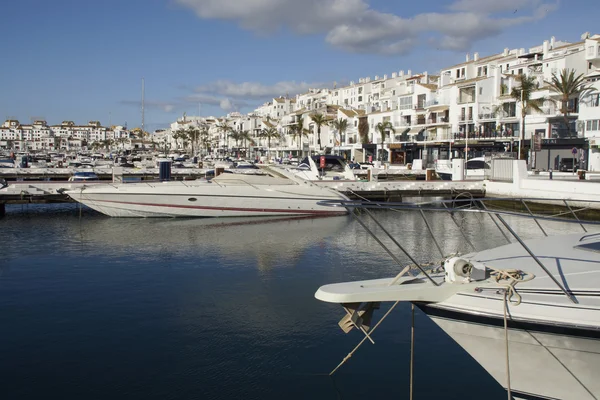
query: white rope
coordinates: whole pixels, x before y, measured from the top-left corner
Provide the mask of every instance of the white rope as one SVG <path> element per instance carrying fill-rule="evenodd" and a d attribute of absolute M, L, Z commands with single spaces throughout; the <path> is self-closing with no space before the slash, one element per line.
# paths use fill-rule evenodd
<path fill-rule="evenodd" d="M 411 338 L 410 361 L 410 379 L 409 396 L 409 400 L 413 400 L 413 391 L 414 369 L 414 341 L 415 321 L 414 316 L 415 318 L 415 308 L 414 303 L 411 303 Z"/>
<path fill-rule="evenodd" d="M 515 269 L 497 269 L 488 265 L 486 267 L 492 270 L 491 277 L 494 277 L 495 281 L 500 284 L 501 281 L 508 281 L 508 283 L 504 285 L 503 310 L 504 331 L 505 341 L 505 354 L 506 376 L 507 395 L 508 400 L 512 400 L 511 388 L 509 351 L 508 324 L 508 303 L 517 306 L 521 303 L 522 299 L 521 295 L 516 291 L 515 287 L 518 283 L 530 281 L 535 278 L 534 274 L 528 273 Z M 517 299 L 512 301 L 513 296 Z"/>
<path fill-rule="evenodd" d="M 508 295 L 508 290 L 504 290 L 504 326 L 505 340 L 506 370 L 507 390 L 508 400 L 512 400 L 511 389 L 510 373 L 509 354 L 509 342 L 508 337 L 507 314 L 507 310 L 509 298 Z"/>
<path fill-rule="evenodd" d="M 519 283 L 526 282 L 531 280 L 535 278 L 535 275 L 530 273 L 526 273 L 520 270 L 514 269 L 497 269 L 488 265 L 485 266 L 491 270 L 492 270 L 491 277 L 494 277 L 496 282 L 499 283 L 504 280 L 508 280 L 509 281 L 506 285 L 502 285 L 506 290 L 508 292 L 507 301 L 514 305 L 519 305 L 522 299 L 520 294 L 516 291 L 515 286 Z M 512 300 L 512 296 L 516 296 L 516 300 Z"/>

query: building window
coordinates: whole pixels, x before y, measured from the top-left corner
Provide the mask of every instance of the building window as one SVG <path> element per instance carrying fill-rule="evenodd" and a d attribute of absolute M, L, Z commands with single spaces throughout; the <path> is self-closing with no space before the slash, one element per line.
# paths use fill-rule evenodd
<path fill-rule="evenodd" d="M 588 46 L 587 51 L 587 55 L 589 56 L 593 56 L 594 54 L 594 47 L 592 46 Z"/>
<path fill-rule="evenodd" d="M 402 110 L 407 109 L 411 109 L 412 107 L 412 96 L 405 96 L 399 98 L 399 109 Z"/>
<path fill-rule="evenodd" d="M 595 131 L 599 130 L 600 124 L 600 120 L 588 120 L 586 123 L 586 130 L 589 131 Z"/>
<path fill-rule="evenodd" d="M 358 96 L 358 101 L 361 102 L 362 100 L 362 96 Z"/>
<path fill-rule="evenodd" d="M 600 93 L 592 93 L 590 96 L 590 101 L 589 106 L 592 107 L 599 107 L 600 105 Z"/>
<path fill-rule="evenodd" d="M 479 95 L 482 95 L 483 93 L 483 89 L 481 86 L 479 89 Z"/>

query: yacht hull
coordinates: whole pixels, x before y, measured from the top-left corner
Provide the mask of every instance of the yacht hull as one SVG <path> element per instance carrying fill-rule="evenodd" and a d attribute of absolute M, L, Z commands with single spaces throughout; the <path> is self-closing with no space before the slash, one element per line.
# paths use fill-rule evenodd
<path fill-rule="evenodd" d="M 266 216 L 309 215 L 319 216 L 345 214 L 347 210 L 321 206 L 316 203 L 321 200 L 338 199 L 344 197 L 335 191 L 314 186 L 292 185 L 267 185 L 263 186 L 251 185 L 219 185 L 208 183 L 192 184 L 180 182 L 164 182 L 166 183 L 108 185 L 67 192 L 71 198 L 95 210 L 112 217 L 233 217 Z"/>
<path fill-rule="evenodd" d="M 586 329 L 570 325 L 553 325 L 543 324 L 536 321 L 517 321 L 513 320 L 509 322 L 508 337 L 511 392 L 514 398 L 529 399 L 600 399 L 600 385 L 597 372 L 600 368 L 600 331 L 593 329 Z M 465 313 L 431 304 L 416 303 L 419 307 L 443 330 L 497 380 L 503 387 L 507 388 L 505 335 L 503 318 L 474 313 Z"/>

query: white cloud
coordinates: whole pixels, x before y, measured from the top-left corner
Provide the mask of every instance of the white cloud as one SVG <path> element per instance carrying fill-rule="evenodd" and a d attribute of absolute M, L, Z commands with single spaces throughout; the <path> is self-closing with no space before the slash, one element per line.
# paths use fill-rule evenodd
<path fill-rule="evenodd" d="M 521 12 L 538 6 L 541 4 L 541 0 L 504 0 L 500 1 L 496 0 L 457 0 L 449 6 L 449 9 L 456 11 L 464 11 L 468 12 L 489 14 L 493 13 L 508 12 L 518 13 L 520 9 Z"/>
<path fill-rule="evenodd" d="M 325 32 L 334 24 L 351 19 L 356 15 L 366 10 L 369 6 L 362 0 L 245 0 L 241 2 L 237 0 L 173 0 L 178 4 L 191 9 L 202 19 L 219 19 L 237 21 L 244 27 L 252 30 L 266 32 L 285 26 L 299 33 L 306 33 Z"/>
<path fill-rule="evenodd" d="M 220 107 L 225 111 L 229 111 L 233 109 L 234 107 L 230 99 L 226 98 L 220 101 Z"/>
<path fill-rule="evenodd" d="M 193 88 L 194 93 L 182 99 L 182 104 L 200 104 L 217 106 L 226 111 L 236 110 L 247 107 L 256 107 L 262 102 L 271 100 L 275 97 L 286 95 L 293 96 L 297 94 L 306 92 L 309 88 L 313 88 L 326 86 L 326 84 L 319 82 L 309 83 L 305 82 L 285 81 L 267 85 L 259 82 L 244 82 L 238 83 L 226 80 L 220 80 Z"/>
<path fill-rule="evenodd" d="M 195 91 L 200 94 L 207 94 L 241 98 L 270 98 L 281 96 L 286 94 L 293 95 L 308 91 L 309 88 L 321 87 L 325 84 L 316 82 L 312 83 L 289 81 L 284 81 L 269 85 L 267 85 L 257 82 L 247 82 L 237 83 L 226 80 L 221 80 L 197 87 Z"/>
<path fill-rule="evenodd" d="M 245 0 L 241 7 L 239 0 L 173 0 L 179 5 L 191 9 L 202 19 L 218 19 L 234 21 L 246 29 L 257 32 L 266 33 L 284 27 L 300 34 L 326 34 L 327 43 L 344 51 L 364 53 L 393 54 L 405 54 L 420 44 L 423 35 L 440 37 L 437 46 L 452 50 L 467 50 L 475 41 L 496 35 L 513 26 L 544 18 L 558 7 L 558 3 L 546 3 L 542 0 L 456 0 L 448 6 L 449 12 L 417 14 L 409 17 L 380 12 L 371 8 L 367 0 Z"/>
<path fill-rule="evenodd" d="M 163 102 L 155 101 L 145 101 L 143 106 L 147 109 L 156 109 L 164 111 L 168 113 L 172 112 L 175 109 L 176 105 L 172 103 Z M 119 103 L 129 105 L 141 108 L 141 100 L 123 100 Z"/>

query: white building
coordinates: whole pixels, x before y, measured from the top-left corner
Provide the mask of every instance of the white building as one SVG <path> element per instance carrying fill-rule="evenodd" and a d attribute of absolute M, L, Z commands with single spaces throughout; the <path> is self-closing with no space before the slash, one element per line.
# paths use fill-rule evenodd
<path fill-rule="evenodd" d="M 600 171 L 600 35 L 596 35 L 585 40 L 585 56 L 587 63 L 587 81 L 591 90 L 582 97 L 579 107 L 579 125 L 585 131 L 585 136 L 589 143 L 588 168 L 591 171 Z"/>

